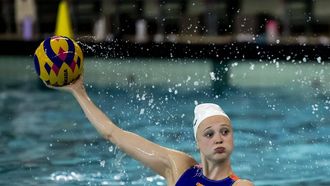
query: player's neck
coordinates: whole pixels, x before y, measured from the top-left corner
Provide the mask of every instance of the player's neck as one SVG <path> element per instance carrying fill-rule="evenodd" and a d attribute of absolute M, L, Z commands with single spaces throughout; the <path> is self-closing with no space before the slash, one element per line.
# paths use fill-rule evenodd
<path fill-rule="evenodd" d="M 203 173 L 203 175 L 209 179 L 214 180 L 221 180 L 229 176 L 232 172 L 231 164 L 229 159 L 224 161 L 218 162 L 214 162 L 208 161 L 206 160 L 202 161 Z"/>

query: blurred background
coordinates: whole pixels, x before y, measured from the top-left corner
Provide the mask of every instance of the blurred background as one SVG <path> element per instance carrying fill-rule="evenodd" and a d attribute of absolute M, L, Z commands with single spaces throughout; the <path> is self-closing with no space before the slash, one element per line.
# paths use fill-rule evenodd
<path fill-rule="evenodd" d="M 97 41 L 110 41 L 116 38 L 137 42 L 160 42 L 165 41 L 189 43 L 210 42 L 214 43 L 243 42 L 263 42 L 272 43 L 276 42 L 287 43 L 328 44 L 330 32 L 330 10 L 330 2 L 326 0 L 269 0 L 265 1 L 257 0 L 182 0 L 178 1 L 166 0 L 76 0 L 68 0 L 75 39 L 93 39 Z M 58 12 L 59 0 L 1 0 L 0 19 L 0 40 L 39 40 L 54 34 Z"/>
<path fill-rule="evenodd" d="M 49 89 L 43 85 L 36 73 L 33 60 L 35 50 L 45 38 L 55 35 L 63 35 L 73 38 L 82 48 L 84 55 L 84 78 L 87 91 L 93 101 L 122 128 L 133 132 L 164 146 L 187 152 L 199 161 L 199 152 L 195 149 L 192 125 L 194 106 L 199 103 L 212 102 L 220 104 L 231 118 L 235 132 L 235 150 L 232 155 L 233 170 L 240 177 L 250 179 L 258 186 L 330 186 L 330 58 L 330 0 L 131 0 L 0 0 L 0 184 L 13 186 L 28 185 L 114 185 L 143 186 L 166 185 L 165 180 L 126 155 L 99 135 L 84 116 L 80 107 L 70 94 Z"/>

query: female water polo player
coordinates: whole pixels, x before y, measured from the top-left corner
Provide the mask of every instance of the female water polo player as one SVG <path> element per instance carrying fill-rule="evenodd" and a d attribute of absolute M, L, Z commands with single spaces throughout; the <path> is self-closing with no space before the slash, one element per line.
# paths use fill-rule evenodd
<path fill-rule="evenodd" d="M 241 179 L 234 174 L 231 167 L 230 156 L 233 150 L 233 130 L 230 119 L 218 105 L 208 103 L 197 105 L 194 111 L 195 116 L 193 128 L 196 141 L 201 157 L 201 163 L 199 164 L 190 156 L 182 152 L 175 150 L 163 147 L 133 133 L 121 129 L 114 124 L 91 100 L 85 90 L 82 76 L 75 83 L 56 89 L 66 90 L 73 94 L 89 120 L 97 130 L 103 137 L 119 147 L 123 151 L 153 170 L 157 173 L 165 178 L 169 186 L 237 186 L 253 186 L 252 182 L 247 180 Z"/>

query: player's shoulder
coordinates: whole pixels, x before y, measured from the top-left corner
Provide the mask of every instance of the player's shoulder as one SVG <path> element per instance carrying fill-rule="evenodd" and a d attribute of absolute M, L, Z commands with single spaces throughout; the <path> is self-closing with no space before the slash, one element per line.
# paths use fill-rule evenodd
<path fill-rule="evenodd" d="M 254 184 L 249 180 L 244 179 L 240 179 L 238 180 L 237 180 L 233 186 L 254 186 Z"/>

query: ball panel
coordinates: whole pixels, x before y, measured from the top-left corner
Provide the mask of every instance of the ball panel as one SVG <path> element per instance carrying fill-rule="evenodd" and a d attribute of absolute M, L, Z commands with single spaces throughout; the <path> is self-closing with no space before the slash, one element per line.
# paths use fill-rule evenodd
<path fill-rule="evenodd" d="M 65 40 L 67 41 L 68 50 L 67 51 L 67 55 L 65 60 L 62 61 L 64 61 L 70 66 L 73 60 L 75 55 L 76 55 L 75 48 L 73 41 L 69 39 Z"/>
<path fill-rule="evenodd" d="M 82 62 L 83 60 L 83 53 L 80 47 L 77 43 L 74 43 L 75 47 L 75 56 L 78 56 L 79 57 Z"/>
<path fill-rule="evenodd" d="M 81 68 L 81 59 L 78 55 L 76 61 L 78 62 L 76 62 L 79 69 Z"/>
<path fill-rule="evenodd" d="M 66 85 L 73 81 L 73 74 L 71 68 L 65 63 L 64 62 L 60 69 L 58 69 L 58 73 L 56 75 L 55 71 L 52 71 L 50 74 L 50 80 L 51 84 L 57 86 L 61 86 Z"/>
<path fill-rule="evenodd" d="M 61 47 L 64 50 L 62 51 L 67 51 L 67 48 L 62 43 L 64 42 L 60 42 L 63 40 L 59 40 L 58 43 L 54 43 L 58 40 L 54 40 L 55 42 L 51 42 L 52 40 L 52 38 L 49 38 L 44 41 L 44 50 L 48 58 L 59 68 L 60 68 L 63 62 L 58 56 L 58 52 L 56 54 L 55 51 L 58 51 L 59 51 Z M 53 43 L 53 45 L 51 44 Z"/>
<path fill-rule="evenodd" d="M 39 61 L 37 55 L 34 55 L 34 63 L 36 71 L 38 75 L 39 77 L 40 75 L 40 70 Z"/>

